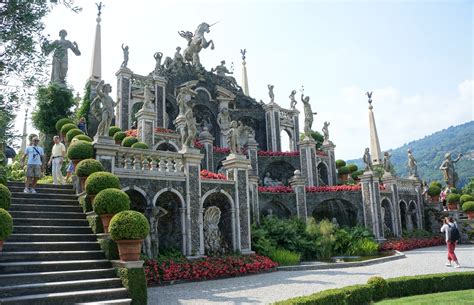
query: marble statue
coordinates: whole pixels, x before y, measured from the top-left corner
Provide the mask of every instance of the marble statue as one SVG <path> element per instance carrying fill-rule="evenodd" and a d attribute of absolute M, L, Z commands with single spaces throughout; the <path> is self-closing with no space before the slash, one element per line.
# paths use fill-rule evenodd
<path fill-rule="evenodd" d="M 384 151 L 383 164 L 384 174 L 390 174 L 391 176 L 391 172 L 393 171 L 393 165 L 391 162 L 390 157 L 391 159 L 391 155 L 387 150 L 385 153 Z"/>
<path fill-rule="evenodd" d="M 311 106 L 309 102 L 310 98 L 309 96 L 304 97 L 304 95 L 302 92 L 301 96 L 301 100 L 304 106 L 304 118 L 305 116 L 304 124 L 304 134 L 306 138 L 311 138 L 311 134 L 313 121 L 314 117 L 313 116 L 317 114 L 316 112 L 312 112 Z"/>
<path fill-rule="evenodd" d="M 290 107 L 291 109 L 295 109 L 297 102 L 295 98 L 296 92 L 296 90 L 292 90 L 292 91 L 289 97 L 290 99 Z"/>
<path fill-rule="evenodd" d="M 211 206 L 205 210 L 203 218 L 204 244 L 206 254 L 221 254 L 225 252 L 225 248 L 222 244 L 222 236 L 219 228 L 219 224 L 221 216 L 221 210 L 216 206 Z"/>
<path fill-rule="evenodd" d="M 205 34 L 210 32 L 210 27 L 213 26 L 208 24 L 204 22 L 199 25 L 194 33 L 187 31 L 182 31 L 178 32 L 180 36 L 187 40 L 187 47 L 183 52 L 185 61 L 191 62 L 195 66 L 201 66 L 200 61 L 199 54 L 202 49 L 206 49 L 210 46 L 211 50 L 215 49 L 214 48 L 214 44 L 212 40 L 207 41 L 204 36 Z"/>
<path fill-rule="evenodd" d="M 455 187 L 458 179 L 458 176 L 455 170 L 455 163 L 456 163 L 461 159 L 462 155 L 463 154 L 459 154 L 457 158 L 454 160 L 451 159 L 451 153 L 445 153 L 445 158 L 439 168 L 443 173 L 443 176 L 445 181 L 447 185 L 451 187 Z"/>
<path fill-rule="evenodd" d="M 325 121 L 324 124 L 324 125 L 322 129 L 324 139 L 323 143 L 329 143 L 329 132 L 328 128 L 330 124 L 330 123 Z"/>
<path fill-rule="evenodd" d="M 113 100 L 109 95 L 112 90 L 111 84 L 105 84 L 104 79 L 98 83 L 96 89 L 97 95 L 92 102 L 91 105 L 92 112 L 98 121 L 100 122 L 98 126 L 96 134 L 93 138 L 97 140 L 100 136 L 108 136 L 108 131 L 112 121 L 114 117 L 114 109 L 116 104 Z"/>
<path fill-rule="evenodd" d="M 226 133 L 230 127 L 230 122 L 231 120 L 229 112 L 227 108 L 222 108 L 224 109 L 221 109 L 217 117 L 217 123 L 221 131 L 221 133 Z"/>
<path fill-rule="evenodd" d="M 61 84 L 65 84 L 65 81 L 68 70 L 68 48 L 76 55 L 80 57 L 81 53 L 76 42 L 71 42 L 65 39 L 67 35 L 67 31 L 63 29 L 59 33 L 60 39 L 55 41 L 50 44 L 45 42 L 44 48 L 47 56 L 50 52 L 54 50 L 53 56 L 52 67 L 51 82 L 55 82 Z"/>
<path fill-rule="evenodd" d="M 274 95 L 273 88 L 274 90 L 274 85 L 268 84 L 267 86 L 269 91 L 268 93 L 271 100 L 271 103 L 275 102 L 274 101 Z"/>
<path fill-rule="evenodd" d="M 150 258 L 156 258 L 159 253 L 159 241 L 158 222 L 160 218 L 168 214 L 168 211 L 163 208 L 159 206 L 158 207 L 154 206 L 153 208 L 147 211 L 146 216 L 148 220 L 150 228 L 149 235 L 144 239 L 143 244 L 143 252 Z"/>
<path fill-rule="evenodd" d="M 372 161 L 371 156 L 369 150 L 369 148 L 366 148 L 363 157 L 363 161 L 365 165 L 365 171 L 372 171 Z"/>
<path fill-rule="evenodd" d="M 194 147 L 194 145 L 196 138 L 197 134 L 197 130 L 196 119 L 194 118 L 192 109 L 188 109 L 185 114 L 186 123 L 185 130 L 185 135 L 183 143 L 182 141 L 184 147 Z"/>
<path fill-rule="evenodd" d="M 229 131 L 228 129 L 227 138 L 228 145 L 232 154 L 235 154 L 240 153 L 239 140 L 239 126 L 237 121 L 231 121 Z"/>
<path fill-rule="evenodd" d="M 182 54 L 181 53 L 181 47 L 177 46 L 179 47 L 176 47 L 176 51 L 174 55 L 174 59 L 173 64 L 175 68 L 180 68 L 184 67 L 184 59 Z"/>
<path fill-rule="evenodd" d="M 161 62 L 163 55 L 163 53 L 161 52 L 156 52 L 154 55 L 155 62 L 155 66 L 154 73 L 157 74 L 161 69 Z"/>
<path fill-rule="evenodd" d="M 192 87 L 188 85 L 179 90 L 177 98 L 177 102 L 179 110 L 179 112 L 178 116 L 184 116 L 188 109 L 192 108 L 191 107 L 190 103 L 193 97 L 196 96 L 196 92 L 190 88 Z"/>
<path fill-rule="evenodd" d="M 270 171 L 269 173 L 268 171 L 265 175 L 265 176 L 263 180 L 263 186 L 274 186 L 276 185 L 274 180 L 271 177 Z"/>
<path fill-rule="evenodd" d="M 147 82 L 144 86 L 144 103 L 142 107 L 142 109 L 150 110 L 153 111 L 154 109 L 153 103 L 154 101 L 154 94 L 151 92 L 150 87 L 150 86 Z"/>
<path fill-rule="evenodd" d="M 409 149 L 407 150 L 408 156 L 408 168 L 410 177 L 418 177 L 417 168 L 417 162 L 415 158 L 412 153 L 411 149 Z"/>
<path fill-rule="evenodd" d="M 123 42 L 121 47 L 123 52 L 123 61 L 121 65 L 122 68 L 127 68 L 129 57 L 129 46 L 124 46 Z"/>

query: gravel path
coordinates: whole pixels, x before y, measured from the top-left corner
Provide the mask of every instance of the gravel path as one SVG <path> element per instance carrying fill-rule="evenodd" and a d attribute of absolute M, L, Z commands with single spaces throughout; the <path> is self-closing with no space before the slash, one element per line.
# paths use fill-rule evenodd
<path fill-rule="evenodd" d="M 446 259 L 446 251 L 444 246 L 419 249 L 405 252 L 406 258 L 371 266 L 367 266 L 329 270 L 275 272 L 256 275 L 208 281 L 178 284 L 169 286 L 148 288 L 148 304 L 161 304 L 165 305 L 178 304 L 268 304 L 276 301 L 309 294 L 326 289 L 365 283 L 370 276 L 379 275 L 385 278 L 411 275 L 450 272 L 474 271 L 474 245 L 463 245 L 457 247 L 456 252 L 462 268 L 456 269 L 444 266 Z"/>

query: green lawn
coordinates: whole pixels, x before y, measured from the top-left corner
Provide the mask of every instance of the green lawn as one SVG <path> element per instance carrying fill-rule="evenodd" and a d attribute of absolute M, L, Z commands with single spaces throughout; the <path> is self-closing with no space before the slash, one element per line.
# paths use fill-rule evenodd
<path fill-rule="evenodd" d="M 450 292 L 438 293 L 414 296 L 397 299 L 389 299 L 376 303 L 378 305 L 428 305 L 434 304 L 453 305 L 457 305 L 474 304 L 474 289 L 470 290 L 452 291 Z"/>

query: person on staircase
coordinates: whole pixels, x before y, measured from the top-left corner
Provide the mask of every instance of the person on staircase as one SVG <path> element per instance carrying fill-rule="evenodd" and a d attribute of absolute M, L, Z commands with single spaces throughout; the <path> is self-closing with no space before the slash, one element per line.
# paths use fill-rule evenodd
<path fill-rule="evenodd" d="M 44 168 L 43 165 L 44 151 L 42 147 L 38 146 L 40 140 L 36 137 L 32 139 L 32 145 L 28 146 L 25 150 L 25 152 L 21 161 L 21 167 L 25 164 L 26 157 L 28 157 L 27 164 L 26 177 L 24 193 L 36 193 L 35 188 L 38 180 L 41 176 L 42 172 Z"/>
<path fill-rule="evenodd" d="M 52 148 L 51 156 L 49 162 L 48 161 L 48 166 L 52 166 L 52 168 L 53 184 L 57 185 L 58 184 L 64 184 L 64 178 L 61 171 L 62 166 L 64 161 L 64 157 L 66 152 L 66 149 L 64 144 L 60 142 L 60 140 L 59 136 L 54 136 L 53 138 L 54 144 Z"/>

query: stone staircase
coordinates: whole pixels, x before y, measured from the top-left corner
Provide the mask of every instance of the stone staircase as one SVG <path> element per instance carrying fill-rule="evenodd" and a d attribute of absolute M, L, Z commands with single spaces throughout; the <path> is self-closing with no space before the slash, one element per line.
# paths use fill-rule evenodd
<path fill-rule="evenodd" d="M 91 230 L 71 186 L 40 185 L 36 188 L 37 194 L 23 194 L 24 185 L 19 183 L 9 183 L 8 187 L 12 193 L 12 204 L 9 210 L 14 222 L 13 234 L 6 240 L 3 251 L 0 255 L 0 304 L 30 304 L 131 304 L 127 292 L 98 243 L 96 237 Z"/>

